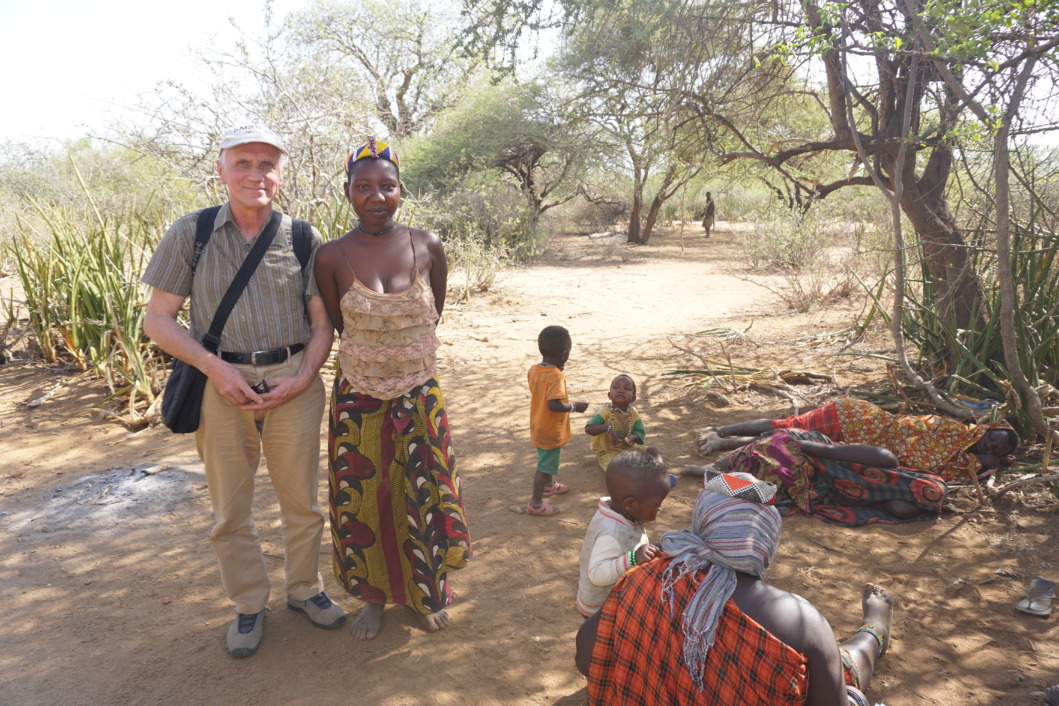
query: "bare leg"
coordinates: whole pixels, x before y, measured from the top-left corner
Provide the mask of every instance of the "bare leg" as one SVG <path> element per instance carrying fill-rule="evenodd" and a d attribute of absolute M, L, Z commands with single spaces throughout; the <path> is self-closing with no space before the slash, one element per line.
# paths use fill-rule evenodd
<path fill-rule="evenodd" d="M 882 588 L 870 583 L 865 585 L 862 599 L 863 623 L 874 627 L 883 639 L 884 645 L 889 646 L 893 617 L 893 598 Z M 858 632 L 851 638 L 840 643 L 840 647 L 846 650 L 852 657 L 860 673 L 862 691 L 867 689 L 871 679 L 879 650 L 880 644 L 870 632 Z"/>
<path fill-rule="evenodd" d="M 754 436 L 736 437 L 728 438 L 721 435 L 718 430 L 712 429 L 706 429 L 698 432 L 696 436 L 696 442 L 699 450 L 702 455 L 706 456 L 719 451 L 731 451 L 742 447 L 758 439 L 758 437 Z"/>
<path fill-rule="evenodd" d="M 542 501 L 544 489 L 554 483 L 555 476 L 537 471 L 535 474 L 532 495 L 532 502 L 535 506 L 540 504 Z"/>
<path fill-rule="evenodd" d="M 730 455 L 726 455 L 719 458 L 712 463 L 703 466 L 689 465 L 682 468 L 680 472 L 680 476 L 691 477 L 703 477 L 708 470 L 712 471 L 727 472 L 731 470 L 731 462 Z"/>
<path fill-rule="evenodd" d="M 367 603 L 361 610 L 353 620 L 351 624 L 351 629 L 353 636 L 362 639 L 372 639 L 376 637 L 381 628 L 384 604 Z"/>
<path fill-rule="evenodd" d="M 720 436 L 725 437 L 755 437 L 772 430 L 772 420 L 768 419 L 760 419 L 747 421 L 721 427 L 717 430 Z"/>

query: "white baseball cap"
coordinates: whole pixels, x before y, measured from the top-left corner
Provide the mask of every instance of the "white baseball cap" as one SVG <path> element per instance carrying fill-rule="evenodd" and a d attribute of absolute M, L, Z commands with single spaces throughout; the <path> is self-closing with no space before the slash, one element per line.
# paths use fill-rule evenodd
<path fill-rule="evenodd" d="M 270 145 L 278 149 L 282 154 L 288 154 L 282 141 L 276 134 L 266 127 L 259 125 L 245 125 L 227 130 L 220 137 L 220 149 L 224 150 L 248 143 L 262 143 Z"/>

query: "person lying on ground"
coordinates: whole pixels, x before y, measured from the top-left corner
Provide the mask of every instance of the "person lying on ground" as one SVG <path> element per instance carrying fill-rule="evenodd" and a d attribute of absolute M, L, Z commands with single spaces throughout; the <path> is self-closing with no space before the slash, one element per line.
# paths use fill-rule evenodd
<path fill-rule="evenodd" d="M 633 703 L 708 704 L 749 706 L 869 704 L 862 690 L 868 687 L 877 661 L 890 641 L 894 601 L 885 590 L 870 583 L 862 591 L 863 625 L 848 639 L 836 644 L 829 622 L 806 599 L 768 584 L 765 573 L 776 553 L 783 521 L 773 505 L 775 487 L 745 474 L 720 474 L 697 496 L 690 528 L 662 535 L 662 554 L 646 565 L 634 567 L 616 586 L 600 611 L 583 624 L 576 638 L 576 666 L 587 678 L 590 704 Z"/>
<path fill-rule="evenodd" d="M 647 562 L 658 553 L 658 547 L 650 543 L 644 525 L 654 521 L 663 502 L 672 487 L 671 477 L 666 474 L 661 455 L 655 446 L 645 450 L 629 449 L 617 455 L 607 468 L 605 478 L 609 496 L 600 498 L 598 508 L 589 525 L 579 557 L 580 574 L 576 603 L 578 609 L 586 618 L 597 612 L 614 585 L 630 568 Z"/>
<path fill-rule="evenodd" d="M 632 405 L 636 398 L 636 383 L 630 376 L 623 374 L 615 377 L 611 384 L 608 394 L 609 404 L 597 411 L 591 419 L 586 423 L 585 432 L 592 437 L 591 446 L 603 471 L 607 470 L 610 463 L 616 456 L 625 450 L 644 443 L 646 436 L 644 425 L 637 411 Z"/>
<path fill-rule="evenodd" d="M 778 486 L 776 507 L 790 514 L 798 510 L 844 526 L 858 526 L 870 523 L 894 523 L 931 519 L 953 512 L 947 504 L 948 486 L 940 477 L 897 466 L 897 457 L 889 450 L 862 444 L 834 444 L 823 434 L 786 428 L 759 439 L 722 457 L 708 466 L 689 465 L 681 470 L 681 475 L 702 477 L 721 472 L 743 472 Z"/>
<path fill-rule="evenodd" d="M 1020 440 L 1014 429 L 1003 423 L 975 425 L 936 415 L 913 415 L 891 414 L 866 401 L 844 397 L 809 412 L 777 420 L 761 419 L 701 430 L 698 434 L 698 447 L 703 455 L 739 448 L 776 429 L 794 428 L 820 432 L 836 443 L 865 444 L 891 450 L 896 456 L 900 466 L 938 475 L 948 481 L 966 479 L 974 471 L 982 480 L 995 470 L 1012 464 Z"/>

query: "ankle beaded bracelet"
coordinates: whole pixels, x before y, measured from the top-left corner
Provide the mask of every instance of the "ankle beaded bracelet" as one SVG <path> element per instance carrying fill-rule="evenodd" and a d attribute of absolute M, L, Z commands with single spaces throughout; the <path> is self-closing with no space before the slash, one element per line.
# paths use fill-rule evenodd
<path fill-rule="evenodd" d="M 866 632 L 873 636 L 878 643 L 878 648 L 876 654 L 877 659 L 882 655 L 885 649 L 885 643 L 883 638 L 878 629 L 871 625 L 866 624 L 856 629 L 856 632 Z"/>

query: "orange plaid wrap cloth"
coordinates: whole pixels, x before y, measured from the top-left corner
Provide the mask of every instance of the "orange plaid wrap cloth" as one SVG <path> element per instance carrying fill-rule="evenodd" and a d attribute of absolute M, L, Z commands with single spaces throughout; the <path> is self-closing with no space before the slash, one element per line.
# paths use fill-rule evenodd
<path fill-rule="evenodd" d="M 981 463 L 967 449 L 979 440 L 989 429 L 1007 426 L 1002 424 L 969 425 L 956 420 L 934 415 L 893 415 L 866 401 L 852 398 L 840 398 L 818 409 L 803 414 L 772 422 L 773 428 L 794 428 L 821 432 L 835 442 L 867 444 L 887 449 L 896 455 L 901 466 L 941 476 L 945 480 L 964 480 L 981 468 Z"/>
<path fill-rule="evenodd" d="M 673 593 L 675 608 L 673 616 L 661 596 L 662 576 L 672 558 L 664 555 L 646 565 L 632 568 L 619 582 L 603 606 L 588 677 L 589 704 L 607 705 L 628 704 L 739 704 L 745 706 L 776 706 L 805 703 L 808 693 L 807 660 L 739 610 L 733 601 L 729 600 L 719 621 L 715 643 L 706 655 L 702 691 L 695 684 L 682 658 L 684 636 L 681 627 L 681 615 L 697 589 L 698 580 L 682 580 L 675 583 Z"/>

